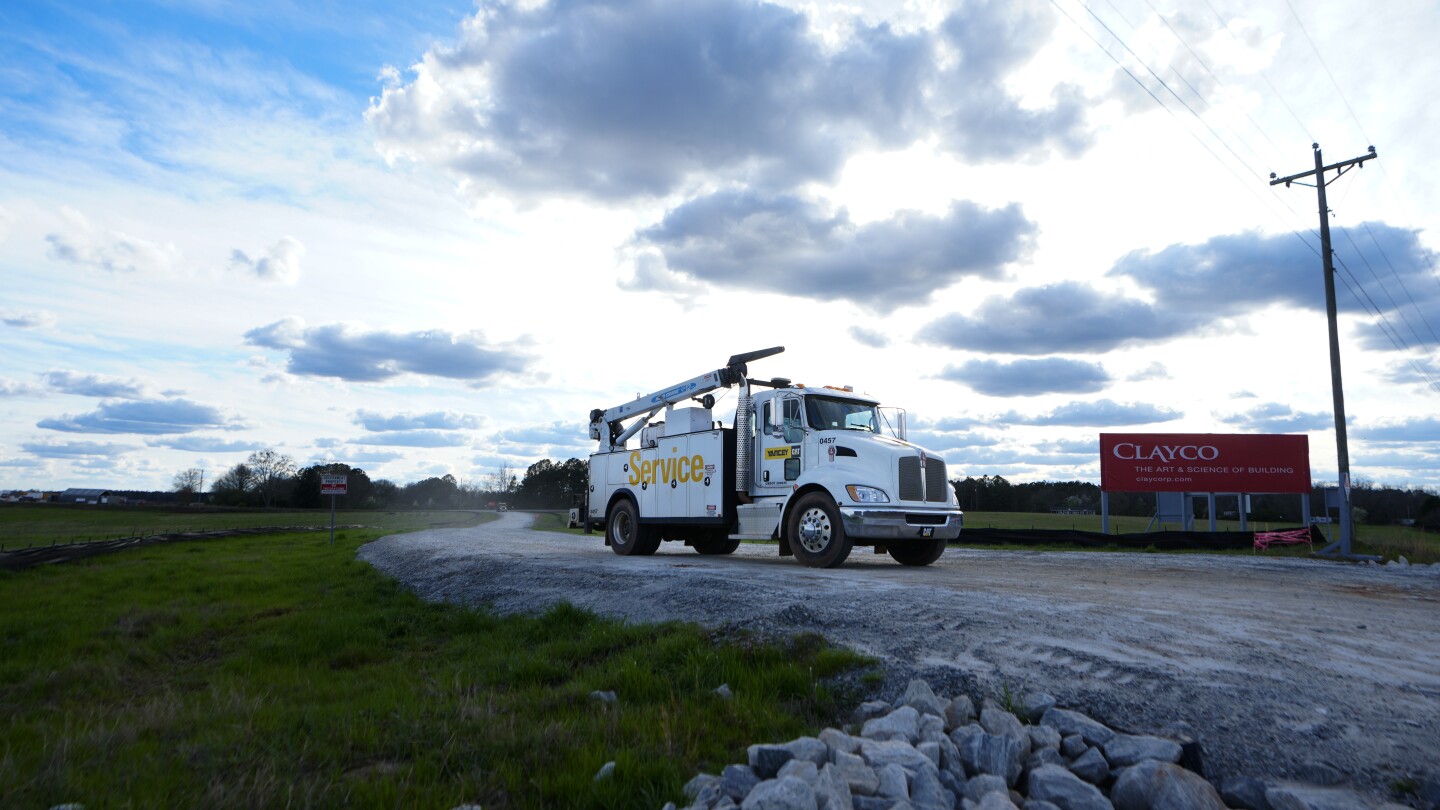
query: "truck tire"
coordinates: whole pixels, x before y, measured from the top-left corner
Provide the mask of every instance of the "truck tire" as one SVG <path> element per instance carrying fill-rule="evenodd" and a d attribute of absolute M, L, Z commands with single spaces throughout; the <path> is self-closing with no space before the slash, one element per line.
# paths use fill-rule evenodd
<path fill-rule="evenodd" d="M 691 545 L 697 553 L 704 555 L 727 555 L 733 553 L 739 546 L 739 539 L 729 537 L 728 532 L 717 531 L 708 533 L 691 541 Z"/>
<path fill-rule="evenodd" d="M 887 546 L 890 556 L 902 565 L 913 566 L 927 566 L 940 558 L 944 551 L 946 543 L 943 539 L 933 538 L 904 541 L 895 541 Z"/>
<path fill-rule="evenodd" d="M 652 528 L 642 526 L 639 521 L 638 512 L 633 502 L 628 499 L 621 499 L 613 506 L 607 519 L 607 538 L 612 549 L 616 554 L 624 556 L 646 556 L 654 554 L 660 543 L 659 534 Z"/>
<path fill-rule="evenodd" d="M 787 535 L 792 550 L 797 559 L 808 567 L 827 568 L 839 566 L 849 555 L 852 545 L 844 529 L 839 512 L 833 501 L 825 492 L 813 491 L 800 496 L 791 508 L 787 522 Z"/>

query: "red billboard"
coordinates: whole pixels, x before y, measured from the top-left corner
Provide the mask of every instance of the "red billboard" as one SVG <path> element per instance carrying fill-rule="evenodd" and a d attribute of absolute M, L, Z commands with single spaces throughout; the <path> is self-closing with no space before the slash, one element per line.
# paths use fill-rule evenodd
<path fill-rule="evenodd" d="M 1307 435 L 1249 434 L 1101 434 L 1100 438 L 1102 490 L 1118 492 L 1309 493 L 1311 488 Z"/>

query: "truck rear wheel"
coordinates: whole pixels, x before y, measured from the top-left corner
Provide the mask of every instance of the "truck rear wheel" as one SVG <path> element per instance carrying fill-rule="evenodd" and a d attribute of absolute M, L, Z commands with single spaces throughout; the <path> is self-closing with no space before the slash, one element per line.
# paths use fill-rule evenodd
<path fill-rule="evenodd" d="M 807 566 L 824 568 L 835 567 L 843 563 L 850 553 L 852 544 L 845 532 L 837 507 L 827 494 L 816 491 L 803 494 L 791 508 L 786 528 L 791 549 L 798 560 Z"/>
<path fill-rule="evenodd" d="M 902 565 L 913 566 L 923 566 L 931 564 L 940 558 L 944 551 L 946 543 L 943 539 L 934 538 L 906 541 L 895 541 L 887 546 L 890 556 Z"/>
<path fill-rule="evenodd" d="M 739 539 L 729 537 L 728 533 L 722 530 L 708 533 L 691 541 L 691 545 L 697 553 L 704 555 L 725 555 L 733 553 L 739 547 Z"/>
<path fill-rule="evenodd" d="M 612 549 L 616 554 L 624 556 L 644 556 L 654 554 L 660 543 L 660 536 L 653 528 L 645 527 L 640 524 L 637 510 L 633 502 L 623 498 L 612 507 L 607 522 L 607 538 Z"/>

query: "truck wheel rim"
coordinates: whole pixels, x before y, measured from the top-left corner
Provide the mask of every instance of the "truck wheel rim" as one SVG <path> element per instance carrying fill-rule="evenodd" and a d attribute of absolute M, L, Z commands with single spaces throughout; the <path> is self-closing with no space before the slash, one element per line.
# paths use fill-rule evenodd
<path fill-rule="evenodd" d="M 612 534 L 611 543 L 623 546 L 629 543 L 631 532 L 631 527 L 629 516 L 623 513 L 617 516 Z"/>
<path fill-rule="evenodd" d="M 831 528 L 829 517 L 823 509 L 813 508 L 802 513 L 799 523 L 799 538 L 801 546 L 807 551 L 813 553 L 823 552 L 829 545 L 831 537 Z"/>

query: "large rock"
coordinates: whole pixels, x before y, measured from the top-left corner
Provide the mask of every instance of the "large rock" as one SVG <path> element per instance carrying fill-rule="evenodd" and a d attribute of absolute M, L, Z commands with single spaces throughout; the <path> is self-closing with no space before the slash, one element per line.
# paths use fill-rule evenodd
<path fill-rule="evenodd" d="M 804 781 L 793 777 L 788 777 L 780 779 L 767 780 L 756 786 L 740 805 L 741 810 L 817 810 L 817 801 L 814 789 Z"/>
<path fill-rule="evenodd" d="M 978 803 L 982 800 L 985 794 L 992 792 L 999 792 L 1008 796 L 1009 787 L 1002 777 L 991 775 L 979 775 L 969 780 L 964 786 L 962 798 Z"/>
<path fill-rule="evenodd" d="M 837 752 L 835 756 L 835 764 L 839 777 L 845 781 L 852 795 L 874 796 L 877 792 L 879 787 L 879 778 L 874 769 L 870 766 L 857 754 L 847 754 L 843 752 Z"/>
<path fill-rule="evenodd" d="M 1038 725 L 1026 726 L 1026 732 L 1030 738 L 1032 751 L 1047 748 L 1058 750 L 1061 746 L 1062 738 L 1058 730 L 1050 726 Z"/>
<path fill-rule="evenodd" d="M 909 789 L 908 780 L 904 768 L 898 764 L 892 763 L 876 769 L 879 780 L 879 786 L 876 795 L 894 800 L 909 800 Z"/>
<path fill-rule="evenodd" d="M 715 787 L 717 791 L 722 780 L 720 776 L 702 773 L 697 775 L 687 782 L 683 788 L 684 794 L 692 803 L 696 802 L 698 796 L 708 787 Z"/>
<path fill-rule="evenodd" d="M 947 730 L 952 730 L 968 724 L 976 719 L 976 712 L 972 699 L 966 695 L 962 695 L 955 698 L 946 706 L 944 714 Z"/>
<path fill-rule="evenodd" d="M 745 765 L 731 764 L 724 768 L 721 775 L 721 789 L 723 793 L 737 802 L 742 801 L 762 780 L 751 767 Z"/>
<path fill-rule="evenodd" d="M 869 765 L 878 771 L 886 765 L 897 764 L 907 771 L 917 771 L 923 769 L 937 770 L 937 766 L 930 758 L 916 748 L 902 741 L 880 741 L 866 740 L 861 749 L 861 756 Z"/>
<path fill-rule="evenodd" d="M 786 745 L 768 744 L 752 744 L 747 749 L 747 762 L 757 776 L 763 779 L 772 779 L 784 764 L 794 758 L 794 754 Z"/>
<path fill-rule="evenodd" d="M 1083 781 L 1064 767 L 1050 765 L 1040 768 L 1030 773 L 1027 784 L 1028 798 L 1052 803 L 1062 810 L 1112 810 L 1111 802 L 1093 785 Z"/>
<path fill-rule="evenodd" d="M 853 799 L 848 783 L 835 764 L 826 764 L 813 783 L 818 806 L 817 810 L 853 810 Z"/>
<path fill-rule="evenodd" d="M 1099 748 L 1088 748 L 1078 757 L 1069 764 L 1069 770 L 1087 782 L 1098 785 L 1103 783 L 1109 778 L 1111 771 L 1109 764 Z"/>
<path fill-rule="evenodd" d="M 1020 742 L 1012 737 L 982 733 L 969 735 L 957 742 L 961 760 L 970 775 L 991 774 L 1004 778 L 1008 785 L 1015 785 L 1022 772 L 1024 754 Z"/>
<path fill-rule="evenodd" d="M 1226 810 L 1225 804 L 1213 786 L 1203 778 L 1175 764 L 1153 760 L 1146 760 L 1122 770 L 1111 789 L 1111 800 L 1117 810 Z"/>
<path fill-rule="evenodd" d="M 1165 762 L 1178 763 L 1181 755 L 1181 745 L 1171 740 L 1150 736 L 1119 734 L 1102 746 L 1103 752 L 1111 767 L 1117 768 L 1133 765 L 1143 760 L 1151 759 Z"/>
<path fill-rule="evenodd" d="M 813 737 L 802 737 L 783 745 L 765 744 L 750 745 L 747 750 L 747 762 L 760 779 L 773 779 L 784 764 L 792 759 L 797 759 L 813 762 L 818 767 L 829 761 L 830 756 L 829 749 L 823 741 Z"/>
<path fill-rule="evenodd" d="M 921 769 L 911 775 L 909 781 L 910 800 L 915 807 L 937 810 L 952 810 L 955 799 L 943 786 L 939 779 L 937 770 L 929 769 Z"/>
<path fill-rule="evenodd" d="M 813 761 L 793 759 L 782 766 L 777 774 L 777 778 L 794 777 L 813 785 L 813 783 L 818 776 L 819 770 Z"/>
<path fill-rule="evenodd" d="M 820 732 L 818 739 L 825 743 L 830 750 L 830 757 L 833 762 L 835 753 L 840 752 L 853 754 L 858 752 L 861 743 L 861 739 L 834 728 L 826 728 Z"/>
<path fill-rule="evenodd" d="M 937 697 L 928 683 L 922 679 L 912 679 L 907 686 L 905 692 L 898 702 L 898 706 L 908 706 L 914 708 L 921 714 L 928 714 L 943 718 L 945 717 L 946 702 Z"/>
<path fill-rule="evenodd" d="M 1059 731 L 1062 737 L 1074 734 L 1079 734 L 1087 744 L 1092 746 L 1105 744 L 1116 736 L 1115 732 L 1102 724 L 1081 713 L 1063 709 L 1051 708 L 1042 715 L 1041 724 L 1053 727 Z"/>
<path fill-rule="evenodd" d="M 922 742 L 934 742 L 947 737 L 944 728 L 945 723 L 941 717 L 929 714 L 922 714 L 920 718 L 918 740 Z"/>
<path fill-rule="evenodd" d="M 910 743 L 916 742 L 919 737 L 919 712 L 911 706 L 903 706 L 882 717 L 878 717 L 864 722 L 860 737 L 872 740 L 904 740 Z"/>
<path fill-rule="evenodd" d="M 1040 748 L 1033 751 L 1031 755 L 1025 759 L 1024 768 L 1026 772 L 1035 770 L 1046 765 L 1059 765 L 1064 766 L 1066 763 L 1064 758 L 1056 748 Z"/>
<path fill-rule="evenodd" d="M 1034 724 L 1039 722 L 1044 713 L 1056 705 L 1056 698 L 1044 692 L 1024 693 L 1019 700 L 1019 713 L 1026 722 Z"/>
<path fill-rule="evenodd" d="M 1013 714 L 1004 710 L 987 708 L 981 712 L 980 723 L 987 733 L 1006 736 L 1016 740 L 1021 746 L 1023 756 L 1028 755 L 1031 747 L 1029 736 L 1020 720 Z"/>

